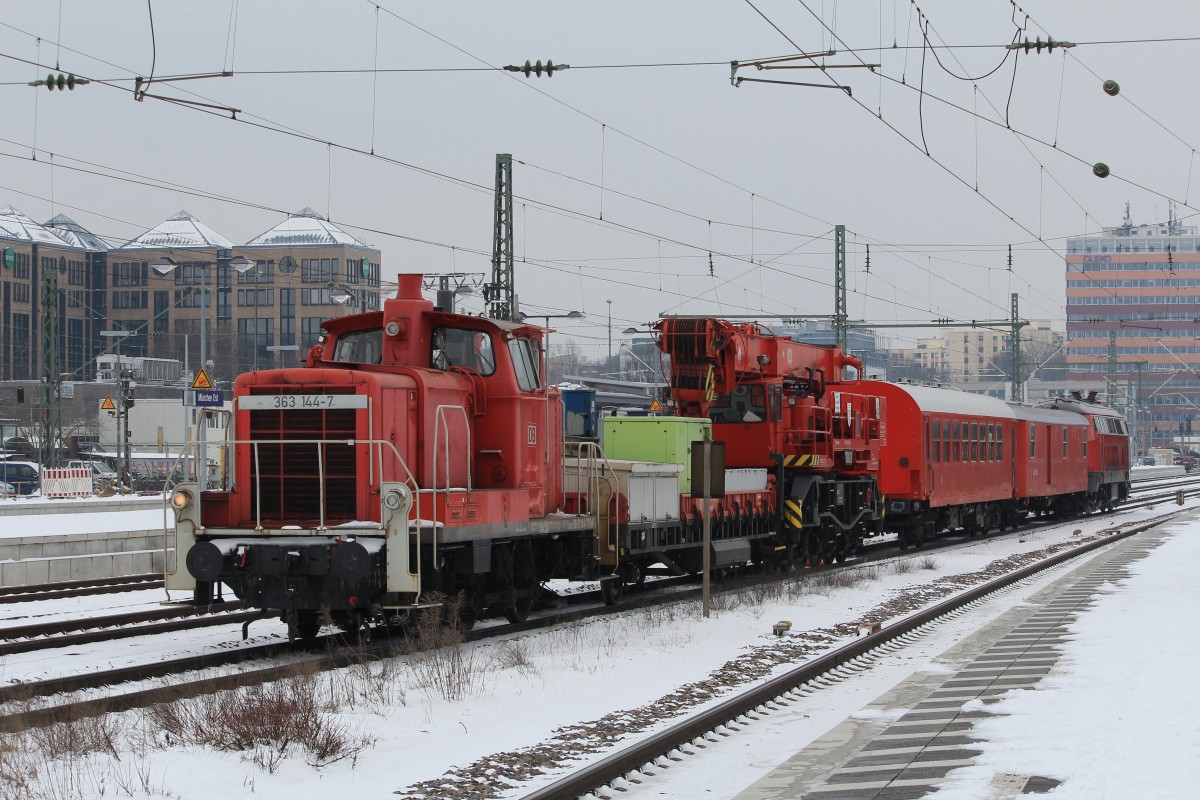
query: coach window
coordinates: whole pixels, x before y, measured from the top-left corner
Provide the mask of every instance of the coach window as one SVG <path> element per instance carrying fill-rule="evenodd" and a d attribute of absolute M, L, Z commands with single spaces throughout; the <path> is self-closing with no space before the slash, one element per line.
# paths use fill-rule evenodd
<path fill-rule="evenodd" d="M 931 462 L 933 457 L 932 454 L 932 445 L 930 424 L 929 420 L 925 420 L 924 424 L 925 452 L 925 458 L 927 462 Z"/>
<path fill-rule="evenodd" d="M 988 461 L 995 461 L 995 437 L 996 425 L 992 424 L 987 425 L 988 441 Z"/>
<path fill-rule="evenodd" d="M 996 436 L 997 434 L 997 461 L 1003 461 L 1003 425 L 997 425 Z"/>
<path fill-rule="evenodd" d="M 953 454 L 952 462 L 960 462 L 960 423 L 957 421 L 953 423 L 952 432 L 952 441 Z"/>
<path fill-rule="evenodd" d="M 1062 457 L 1065 461 L 1068 457 L 1068 428 L 1064 425 L 1062 428 Z"/>
<path fill-rule="evenodd" d="M 931 423 L 932 427 L 933 445 L 933 461 L 936 463 L 941 461 L 941 422 L 934 419 Z"/>
<path fill-rule="evenodd" d="M 1036 426 L 1034 423 L 1030 423 L 1029 428 L 1030 433 L 1029 452 L 1029 458 L 1032 459 L 1036 456 Z"/>
<path fill-rule="evenodd" d="M 943 460 L 949 462 L 951 457 L 950 446 L 951 429 L 949 420 L 943 420 L 941 424 L 941 428 L 943 444 Z"/>
<path fill-rule="evenodd" d="M 1086 460 L 1088 453 L 1088 439 L 1086 431 L 1082 433 L 1082 455 Z"/>
<path fill-rule="evenodd" d="M 971 461 L 980 461 L 979 444 L 979 423 L 971 423 Z"/>

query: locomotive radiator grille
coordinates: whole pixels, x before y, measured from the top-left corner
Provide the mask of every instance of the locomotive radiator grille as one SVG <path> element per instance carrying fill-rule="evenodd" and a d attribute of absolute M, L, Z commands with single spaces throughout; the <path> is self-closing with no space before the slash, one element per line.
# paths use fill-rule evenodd
<path fill-rule="evenodd" d="M 251 449 L 250 458 L 252 507 L 260 509 L 262 523 L 303 524 L 320 520 L 323 496 L 325 521 L 335 523 L 352 520 L 356 515 L 356 448 L 344 445 L 344 440 L 356 438 L 356 413 L 354 409 L 254 410 L 250 412 L 250 439 L 264 443 L 257 445 L 257 464 Z M 328 444 L 314 444 L 313 440 L 333 440 Z M 308 440 L 292 444 L 285 440 Z"/>

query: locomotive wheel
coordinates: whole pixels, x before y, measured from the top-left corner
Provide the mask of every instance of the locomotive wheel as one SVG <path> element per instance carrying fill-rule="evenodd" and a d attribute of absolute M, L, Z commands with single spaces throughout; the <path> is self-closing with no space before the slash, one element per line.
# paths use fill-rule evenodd
<path fill-rule="evenodd" d="M 529 542 L 521 542 L 513 545 L 512 556 L 512 572 L 510 578 L 510 602 L 505 609 L 505 615 L 510 623 L 518 623 L 526 620 L 535 600 L 539 589 L 536 574 L 532 546 Z"/>
<path fill-rule="evenodd" d="M 622 600 L 624 593 L 624 583 L 621 576 L 617 575 L 600 581 L 602 598 L 605 605 L 616 605 Z"/>
<path fill-rule="evenodd" d="M 450 605 L 451 609 L 457 616 L 457 624 L 460 631 L 469 632 L 474 626 L 480 614 L 481 610 L 478 599 L 478 593 L 463 589 Z"/>
<path fill-rule="evenodd" d="M 297 638 L 304 642 L 309 642 L 315 639 L 319 633 L 321 625 L 317 610 L 297 610 L 292 620 L 289 621 L 289 639 Z"/>
<path fill-rule="evenodd" d="M 365 624 L 361 617 L 357 615 L 342 611 L 336 611 L 331 615 L 335 626 L 345 634 L 353 636 L 358 634 Z"/>

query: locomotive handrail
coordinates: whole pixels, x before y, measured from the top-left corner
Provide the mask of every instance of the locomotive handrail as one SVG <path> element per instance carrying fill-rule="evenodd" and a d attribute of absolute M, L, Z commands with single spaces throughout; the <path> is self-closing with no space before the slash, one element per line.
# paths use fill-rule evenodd
<path fill-rule="evenodd" d="M 450 434 L 446 413 L 447 410 L 456 411 L 462 416 L 466 435 L 466 451 L 468 455 L 466 462 L 467 475 L 466 485 L 467 501 L 471 501 L 472 480 L 471 459 L 469 454 L 473 452 L 472 447 L 470 421 L 465 408 L 457 405 L 439 404 L 435 410 L 435 423 L 431 475 L 433 482 L 432 490 L 433 510 L 431 533 L 433 550 L 436 554 L 437 543 L 436 496 L 438 491 L 437 482 L 437 462 L 439 451 L 439 438 L 444 428 L 445 436 L 446 467 L 445 494 L 448 507 L 450 496 L 451 483 Z"/>
<path fill-rule="evenodd" d="M 331 439 L 227 439 L 223 446 L 251 445 L 255 451 L 256 479 L 261 480 L 258 474 L 259 456 L 258 445 L 291 445 L 314 444 L 318 446 L 319 455 L 323 455 L 320 448 L 329 444 L 342 444 L 346 446 L 367 446 L 377 450 L 379 462 L 379 470 L 381 479 L 383 472 L 383 451 L 385 446 L 391 450 L 397 463 L 403 470 L 407 480 L 414 488 L 414 496 L 422 491 L 411 470 L 393 442 L 385 439 L 331 438 Z M 259 492 L 260 484 L 256 480 L 256 526 L 261 530 L 261 496 Z M 176 460 L 182 460 L 189 449 L 204 447 L 205 443 L 194 440 L 185 445 Z M 322 492 L 319 522 L 319 529 L 325 529 L 324 506 L 324 492 Z M 318 458 L 318 473 L 323 485 L 323 461 Z M 413 506 L 419 518 L 419 506 Z"/>
<path fill-rule="evenodd" d="M 258 445 L 295 445 L 314 444 L 318 445 L 318 462 L 323 466 L 322 449 L 327 444 L 342 444 L 356 447 L 365 445 L 373 451 L 368 453 L 368 460 L 373 462 L 373 457 L 377 457 L 379 462 L 379 477 L 382 485 L 384 448 L 389 449 L 404 475 L 403 482 L 414 487 L 412 512 L 416 517 L 418 536 L 420 530 L 421 510 L 420 487 L 411 469 L 393 442 L 385 439 L 336 438 L 332 439 L 246 439 L 227 438 L 223 446 L 251 445 L 255 452 L 256 468 L 259 460 Z M 181 561 L 177 554 L 173 570 L 169 557 L 169 545 L 174 544 L 178 554 L 178 519 L 173 529 L 174 536 L 166 535 L 168 531 L 164 530 L 163 548 L 164 558 L 164 577 L 178 574 Z M 261 531 L 261 494 L 258 490 L 260 484 L 256 483 L 255 500 L 255 514 L 256 530 Z M 208 444 L 194 440 L 185 445 L 176 460 L 183 460 L 189 452 Z M 318 530 L 325 530 L 323 467 L 321 471 L 321 504 Z M 408 519 L 405 526 L 407 535 L 411 537 L 414 525 Z M 415 574 L 420 581 L 421 568 L 418 560 Z M 385 528 L 381 512 L 380 531 Z M 169 507 L 169 491 L 164 511 Z M 225 487 L 220 490 L 228 493 L 231 488 Z"/>
<path fill-rule="evenodd" d="M 608 513 L 610 521 L 616 517 L 619 510 L 618 497 L 618 486 L 615 471 L 599 444 L 595 442 L 575 442 L 576 448 L 577 471 L 583 477 L 585 492 L 590 497 L 594 494 L 599 497 L 599 482 L 604 479 L 610 490 L 608 501 Z M 594 517 L 596 530 L 600 530 L 600 509 L 598 505 L 594 511 L 589 506 L 589 515 Z M 564 461 L 564 485 L 565 479 L 566 465 Z M 603 468 L 597 468 L 602 462 Z"/>

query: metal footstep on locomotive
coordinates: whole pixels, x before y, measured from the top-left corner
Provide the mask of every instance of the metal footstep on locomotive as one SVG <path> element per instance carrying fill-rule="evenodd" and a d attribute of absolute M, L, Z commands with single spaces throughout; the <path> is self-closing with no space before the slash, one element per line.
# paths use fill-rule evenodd
<path fill-rule="evenodd" d="M 422 275 L 404 274 L 382 310 L 328 320 L 304 367 L 245 372 L 233 382 L 233 408 L 218 425 L 198 420 L 219 439 L 193 436 L 188 457 L 221 467 L 218 481 L 180 483 L 171 495 L 175 528 L 166 535 L 166 586 L 206 605 L 220 586 L 228 586 L 244 606 L 284 620 L 292 637 L 311 641 L 326 623 L 351 631 L 401 624 L 425 613 L 453 614 L 464 629 L 486 614 L 525 621 L 549 580 L 598 582 L 610 604 L 651 575 L 683 576 L 750 565 L 772 572 L 821 567 L 856 555 L 868 539 L 894 533 L 904 549 L 951 530 L 983 535 L 1033 515 L 1074 516 L 1110 509 L 1129 497 L 1129 441 L 1122 417 L 1082 396 L 1032 407 L 944 388 L 866 380 L 862 362 L 839 347 L 794 342 L 760 325 L 703 317 L 662 319 L 653 324 L 669 393 L 662 414 L 607 417 L 592 434 L 570 431 L 560 390 L 544 383 L 546 328 L 520 321 L 453 313 L 422 297 Z M 724 459 L 695 459 L 696 451 L 721 453 Z"/>
<path fill-rule="evenodd" d="M 990 716 L 987 707 L 1011 690 L 1035 690 L 1042 678 L 1053 670 L 1061 655 L 1060 646 L 1070 626 L 1098 592 L 1112 592 L 1119 581 L 1129 576 L 1128 568 L 1171 535 L 1159 529 L 1145 532 L 1086 562 L 1008 612 L 937 659 L 955 671 L 952 675 L 919 673 L 865 707 L 863 716 L 850 718 L 735 797 L 738 800 L 912 800 L 933 795 L 952 769 L 968 766 L 989 744 L 972 730 L 976 720 Z M 1012 776 L 1009 796 L 1048 791 L 1061 781 L 1037 776 Z"/>

